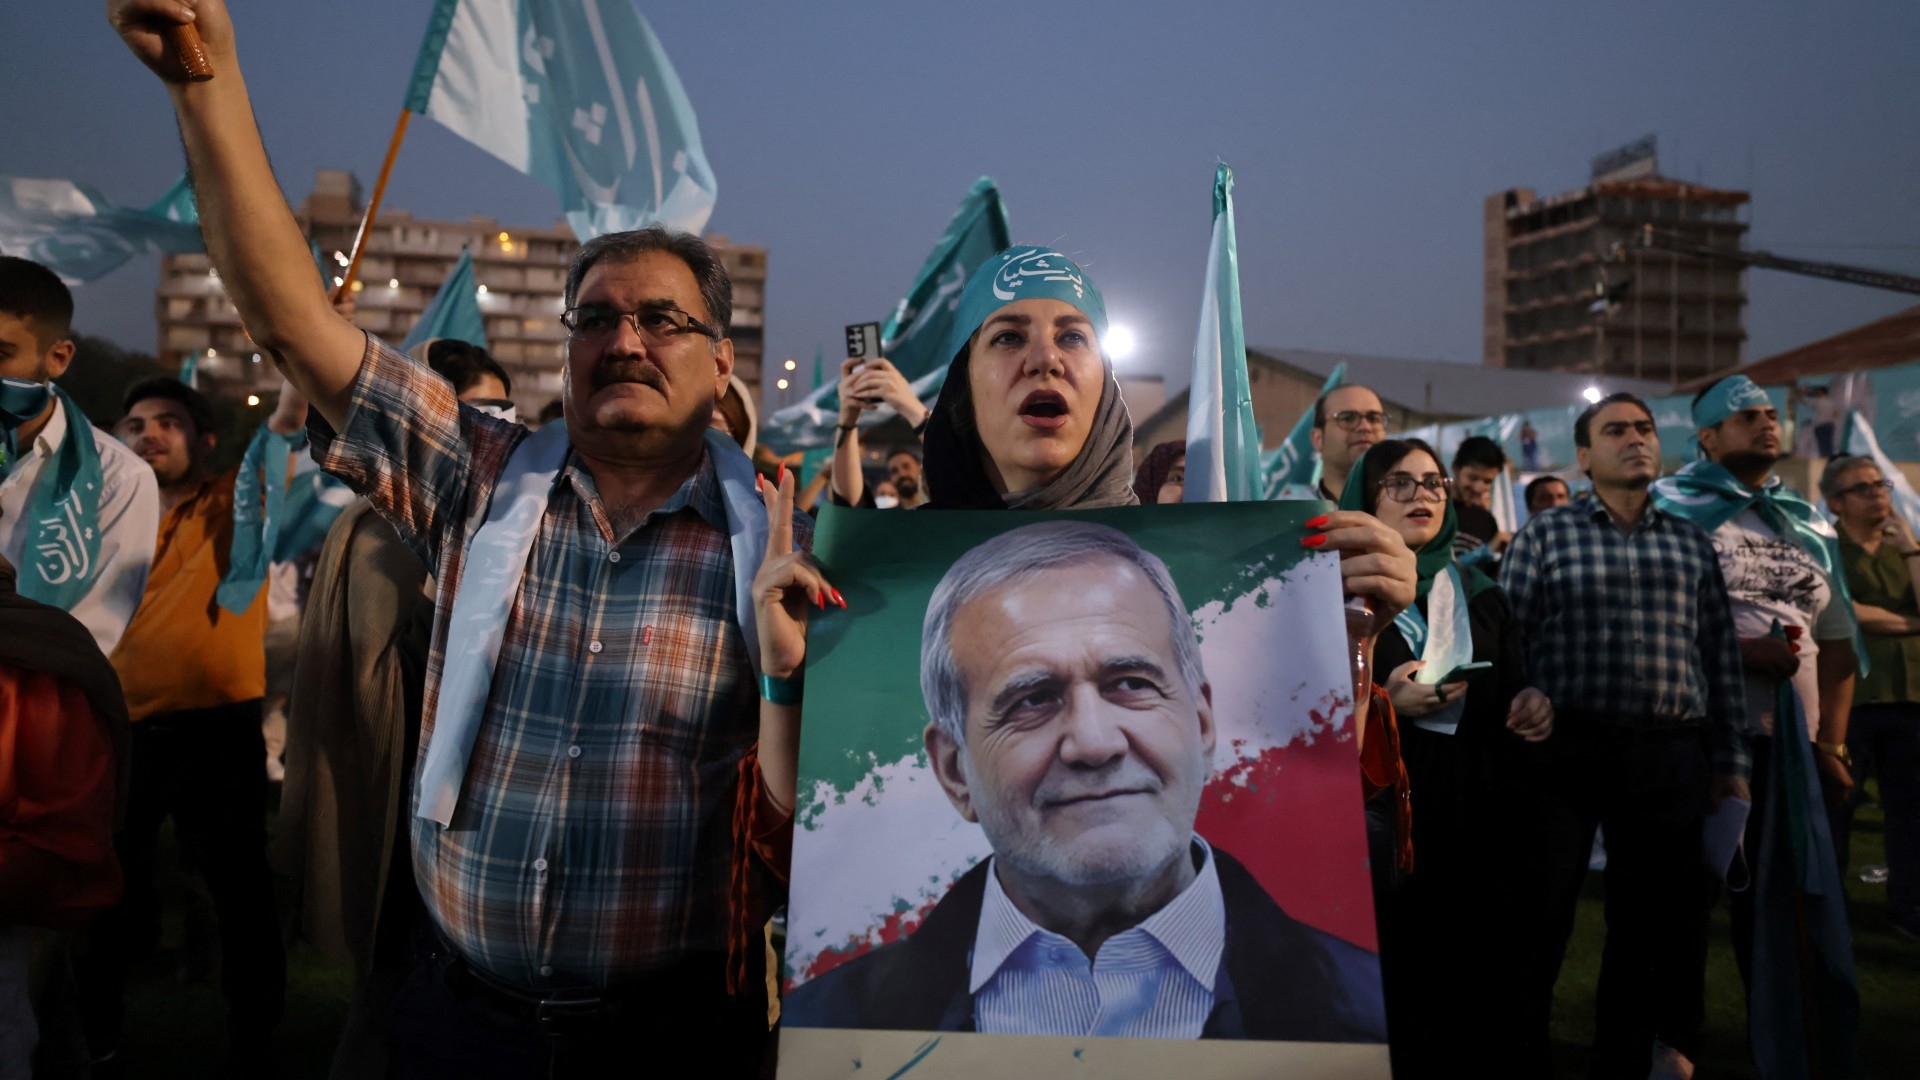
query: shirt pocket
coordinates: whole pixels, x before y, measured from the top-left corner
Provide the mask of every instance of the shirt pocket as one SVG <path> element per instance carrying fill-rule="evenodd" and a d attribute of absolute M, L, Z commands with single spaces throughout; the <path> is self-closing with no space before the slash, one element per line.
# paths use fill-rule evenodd
<path fill-rule="evenodd" d="M 737 630 L 717 620 L 676 616 L 641 626 L 638 633 L 639 677 L 646 689 L 639 719 L 641 746 L 665 749 L 683 758 L 702 762 L 729 755 L 743 736 L 751 740 L 741 701 L 742 681 L 750 666 Z"/>

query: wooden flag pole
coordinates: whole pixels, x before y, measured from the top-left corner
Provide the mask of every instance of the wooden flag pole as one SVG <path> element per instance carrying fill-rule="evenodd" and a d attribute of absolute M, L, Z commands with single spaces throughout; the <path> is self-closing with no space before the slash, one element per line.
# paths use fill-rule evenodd
<path fill-rule="evenodd" d="M 168 41 L 187 75 L 190 82 L 201 82 L 210 80 L 215 76 L 202 39 L 197 30 L 191 23 L 172 25 L 167 32 Z"/>
<path fill-rule="evenodd" d="M 376 221 L 382 199 L 412 114 L 410 110 L 403 108 L 398 120 L 379 174 L 354 240 L 349 262 L 338 286 L 333 293 L 333 300 L 338 301 L 348 296 L 353 285 L 371 228 Z"/>

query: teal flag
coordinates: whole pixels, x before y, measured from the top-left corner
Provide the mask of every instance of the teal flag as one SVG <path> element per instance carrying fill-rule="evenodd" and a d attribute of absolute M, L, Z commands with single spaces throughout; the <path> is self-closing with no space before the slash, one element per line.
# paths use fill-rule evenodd
<path fill-rule="evenodd" d="M 982 177 L 973 184 L 912 284 L 882 328 L 882 352 L 908 379 L 923 402 L 936 395 L 952 356 L 943 354 L 963 289 L 974 271 L 992 256 L 1011 246 L 1007 215 L 998 189 L 991 177 Z M 820 383 L 802 401 L 773 414 L 761 439 L 783 452 L 829 444 L 838 418 L 837 379 Z M 879 423 L 892 411 L 870 410 L 865 416 L 868 423 Z"/>
<path fill-rule="evenodd" d="M 1853 1078 L 1862 1075 L 1857 1051 L 1860 999 L 1843 887 L 1810 741 L 1796 736 L 1767 739 L 1770 746 L 1759 851 L 1755 853 L 1753 954 L 1748 1031 L 1757 1074 L 1767 1080 L 1809 1077 Z M 1780 680 L 1776 694 L 1777 730 L 1805 731 L 1799 698 L 1790 680 Z M 1773 636 L 1786 636 L 1776 622 Z"/>
<path fill-rule="evenodd" d="M 344 483 L 321 470 L 308 455 L 299 455 L 287 480 L 281 520 L 271 551 L 271 562 L 286 562 L 320 546 L 336 517 L 357 497 Z"/>
<path fill-rule="evenodd" d="M 68 180 L 0 177 L 0 253 L 30 259 L 51 269 L 71 285 L 100 279 L 141 253 L 174 254 L 205 250 L 195 208 L 184 175 L 161 199 L 146 209 L 118 206 L 91 187 Z"/>
<path fill-rule="evenodd" d="M 810 390 L 818 390 L 824 384 L 824 347 L 817 346 L 814 361 Z"/>
<path fill-rule="evenodd" d="M 433 299 L 401 345 L 401 350 L 406 351 L 423 342 L 438 338 L 449 338 L 486 348 L 484 318 L 478 304 L 478 293 L 471 251 L 464 247 L 462 253 Z"/>
<path fill-rule="evenodd" d="M 715 204 L 716 184 L 704 153 L 692 106 L 662 46 L 630 0 L 436 0 L 410 86 L 405 107 L 428 116 L 559 193 L 568 222 L 580 240 L 659 222 L 696 234 L 703 229 Z"/>
<path fill-rule="evenodd" d="M 1317 498 L 1318 458 L 1311 441 L 1313 410 L 1311 405 L 1297 422 L 1285 440 L 1263 458 L 1262 465 L 1265 476 L 1265 497 L 1269 499 L 1300 498 Z M 1346 366 L 1344 361 L 1335 367 L 1322 386 L 1318 397 L 1322 397 L 1344 383 Z"/>
<path fill-rule="evenodd" d="M 1198 329 L 1193 356 L 1187 434 L 1185 502 L 1259 501 L 1264 495 L 1259 435 L 1253 412 L 1242 322 L 1232 195 L 1233 171 L 1224 163 L 1217 165 L 1213 187 L 1211 240 Z"/>
<path fill-rule="evenodd" d="M 188 353 L 182 362 L 178 375 L 180 381 L 188 387 L 198 389 L 197 368 L 202 354 L 198 349 Z"/>

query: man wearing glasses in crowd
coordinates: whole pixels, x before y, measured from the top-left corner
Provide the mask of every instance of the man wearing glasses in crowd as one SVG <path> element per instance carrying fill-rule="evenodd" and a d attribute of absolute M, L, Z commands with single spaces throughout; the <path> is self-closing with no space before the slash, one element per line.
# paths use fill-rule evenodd
<path fill-rule="evenodd" d="M 1539 935 L 1523 1023 L 1527 1075 L 1551 1073 L 1548 1034 L 1553 992 L 1572 928 L 1596 827 L 1603 826 L 1609 855 L 1606 877 L 1608 936 L 1597 989 L 1593 1076 L 1647 1076 L 1656 1050 L 1693 1057 L 1704 1018 L 1702 991 L 1708 912 L 1702 900 L 1701 826 L 1716 796 L 1748 797 L 1745 696 L 1738 640 L 1715 547 L 1700 526 L 1652 505 L 1649 489 L 1660 471 L 1660 439 L 1649 407 L 1630 394 L 1613 394 L 1579 415 L 1574 431 L 1578 465 L 1592 480 L 1593 490 L 1531 520 L 1511 543 L 1500 574 L 1519 628 L 1529 681 L 1554 701 L 1558 716 L 1540 806 L 1515 809 L 1540 815 L 1546 835 L 1546 902 L 1534 929 Z"/>
<path fill-rule="evenodd" d="M 1870 663 L 1867 674 L 1859 679 L 1847 735 L 1850 752 L 1876 768 L 1885 816 L 1884 842 L 1889 916 L 1896 933 L 1920 939 L 1920 597 L 1915 580 L 1920 544 L 1892 503 L 1893 486 L 1870 457 L 1844 456 L 1830 460 L 1821 478 L 1821 493 L 1838 520 L 1840 557 Z M 1835 845 L 1843 860 L 1848 850 L 1853 805 L 1850 800 L 1836 814 Z"/>
<path fill-rule="evenodd" d="M 1385 437 L 1386 416 L 1382 402 L 1374 390 L 1358 385 L 1343 385 L 1325 393 L 1316 401 L 1310 439 L 1322 462 L 1320 497 L 1337 504 L 1351 469 L 1368 448 Z"/>

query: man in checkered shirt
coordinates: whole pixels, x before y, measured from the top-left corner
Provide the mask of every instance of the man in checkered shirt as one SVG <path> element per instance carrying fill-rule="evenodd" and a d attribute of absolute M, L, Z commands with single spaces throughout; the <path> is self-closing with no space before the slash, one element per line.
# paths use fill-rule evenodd
<path fill-rule="evenodd" d="M 168 83 L 190 165 L 209 254 L 252 337 L 314 405 L 315 458 L 369 499 L 437 575 L 436 632 L 426 680 L 421 759 L 468 736 L 449 792 L 420 775 L 411 820 L 413 871 L 431 921 L 416 934 L 416 965 L 388 1012 L 395 1077 L 547 1077 L 629 1075 L 674 1044 L 696 1054 L 702 1076 L 754 1075 L 769 1035 L 761 926 L 791 831 L 805 603 L 838 600 L 794 548 L 811 540 L 808 518 L 792 515 L 792 480 L 762 508 L 738 481 L 752 466 L 705 434 L 733 368 L 730 280 L 715 254 L 697 237 L 656 228 L 599 237 L 582 246 L 565 283 L 564 441 L 463 407 L 446 381 L 336 315 L 315 283 L 307 244 L 280 192 L 251 112 L 224 3 L 200 0 L 192 11 L 216 75 L 190 83 L 165 37 L 184 9 L 154 0 L 114 0 L 109 17 L 130 48 Z M 471 678 L 488 632 L 450 619 L 462 594 L 503 609 L 491 672 Z M 468 528 L 494 502 L 536 511 L 488 521 L 477 544 Z M 755 538 L 754 522 L 767 532 L 743 577 L 730 539 Z M 741 607 L 750 605 L 763 678 L 757 691 Z M 509 458 L 527 439 L 542 450 L 508 471 Z M 511 567 L 492 552 L 531 544 Z M 430 810 L 422 791 L 444 792 Z"/>
<path fill-rule="evenodd" d="M 1538 815 L 1542 832 L 1544 905 L 1539 923 L 1537 979 L 1530 992 L 1526 1075 L 1546 1075 L 1551 996 L 1567 944 L 1596 826 L 1603 827 L 1609 860 L 1606 872 L 1608 939 L 1600 978 L 1592 1076 L 1647 1076 L 1657 1042 L 1692 1057 L 1701 1027 L 1707 918 L 1701 836 L 1703 818 L 1722 796 L 1747 797 L 1748 758 L 1739 645 L 1715 550 L 1703 529 L 1651 505 L 1648 490 L 1660 469 L 1660 439 L 1649 407 L 1629 394 L 1614 394 L 1583 412 L 1574 426 L 1578 463 L 1593 481 L 1593 491 L 1533 519 L 1512 542 L 1500 575 L 1522 632 L 1529 679 L 1556 703 L 1557 719 L 1540 805 L 1514 811 Z"/>

